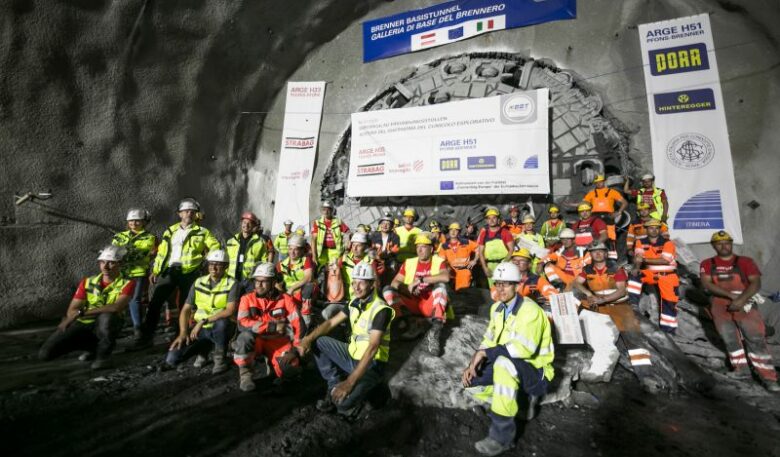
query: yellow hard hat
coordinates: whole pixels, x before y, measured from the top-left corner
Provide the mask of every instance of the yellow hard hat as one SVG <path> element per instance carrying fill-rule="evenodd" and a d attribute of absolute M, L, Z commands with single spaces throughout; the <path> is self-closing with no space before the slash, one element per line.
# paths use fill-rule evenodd
<path fill-rule="evenodd" d="M 433 244 L 431 239 L 433 234 L 429 232 L 421 232 L 416 236 L 415 241 L 415 245 L 431 245 Z"/>
<path fill-rule="evenodd" d="M 590 203 L 586 202 L 583 202 L 578 205 L 577 210 L 579 212 L 584 211 L 588 211 L 592 210 L 592 206 Z"/>
<path fill-rule="evenodd" d="M 416 215 L 416 211 L 412 208 L 408 208 L 404 210 L 403 215 L 405 217 L 415 217 Z"/>
<path fill-rule="evenodd" d="M 638 210 L 645 209 L 650 209 L 650 205 L 646 203 L 642 202 L 637 204 L 637 208 Z"/>
<path fill-rule="evenodd" d="M 711 240 L 712 243 L 720 241 L 729 241 L 733 242 L 733 239 L 731 235 L 727 232 L 723 230 L 717 232 L 712 235 Z"/>
<path fill-rule="evenodd" d="M 523 217 L 522 222 L 523 224 L 530 223 L 535 223 L 535 219 L 534 217 L 530 215 L 525 215 L 527 216 Z"/>
<path fill-rule="evenodd" d="M 488 207 L 485 212 L 485 215 L 486 217 L 491 216 L 500 216 L 500 214 L 499 210 L 495 207 Z"/>
<path fill-rule="evenodd" d="M 521 257 L 530 260 L 532 259 L 532 256 L 530 252 L 527 248 L 519 248 L 521 249 L 517 249 L 512 253 L 512 257 Z"/>
<path fill-rule="evenodd" d="M 450 224 L 448 228 L 450 230 L 455 229 L 460 230 L 461 228 L 460 224 L 456 222 L 454 222 Z"/>
<path fill-rule="evenodd" d="M 557 206 L 553 205 L 551 205 L 548 210 L 549 213 L 558 212 L 560 212 L 559 208 Z"/>
<path fill-rule="evenodd" d="M 594 178 L 593 183 L 597 183 L 600 182 L 605 181 L 605 176 L 603 175 L 598 175 Z"/>
<path fill-rule="evenodd" d="M 439 226 L 435 226 L 431 228 L 431 232 L 434 233 L 441 233 L 441 230 Z"/>
<path fill-rule="evenodd" d="M 662 222 L 658 219 L 654 218 L 649 218 L 644 224 L 645 227 L 656 226 L 656 227 L 660 227 L 662 226 Z"/>

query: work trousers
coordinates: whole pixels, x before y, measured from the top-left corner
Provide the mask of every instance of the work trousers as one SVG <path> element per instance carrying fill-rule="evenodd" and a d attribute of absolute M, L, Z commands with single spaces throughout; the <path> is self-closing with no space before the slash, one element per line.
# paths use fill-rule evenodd
<path fill-rule="evenodd" d="M 395 311 L 397 316 L 407 315 L 410 314 L 439 320 L 444 323 L 447 317 L 448 295 L 446 286 L 443 284 L 436 284 L 431 290 L 420 296 L 405 296 L 400 294 L 397 290 L 387 286 L 383 291 L 383 296 L 385 300 Z"/>
<path fill-rule="evenodd" d="M 295 291 L 291 296 L 299 310 L 302 317 L 301 322 L 304 326 L 302 329 L 302 334 L 306 333 L 311 322 L 312 306 L 318 295 L 319 289 L 315 283 L 307 283 L 301 288 Z"/>
<path fill-rule="evenodd" d="M 226 354 L 228 343 L 234 332 L 236 326 L 227 317 L 214 322 L 210 328 L 202 328 L 198 334 L 196 339 L 186 346 L 179 349 L 169 351 L 166 356 L 166 361 L 169 365 L 174 366 L 196 355 L 207 355 L 213 348 L 215 352 L 224 355 Z"/>
<path fill-rule="evenodd" d="M 747 314 L 743 311 L 733 312 L 727 310 L 728 303 L 713 303 L 710 308 L 710 312 L 717 330 L 724 342 L 729 355 L 730 364 L 735 371 L 749 371 L 748 360 L 760 377 L 765 380 L 773 382 L 777 381 L 777 374 L 765 338 L 765 325 L 761 315 L 755 305 Z"/>
<path fill-rule="evenodd" d="M 289 351 L 294 350 L 291 341 L 286 337 L 265 338 L 245 329 L 239 335 L 234 344 L 235 349 L 234 358 L 234 362 L 240 367 L 252 367 L 257 354 L 262 354 L 267 358 L 274 370 L 277 377 L 281 378 L 289 368 L 296 367 L 300 364 L 296 357 L 289 365 L 281 364 L 279 360 L 283 355 Z"/>
<path fill-rule="evenodd" d="M 667 333 L 674 334 L 678 326 L 677 311 L 679 278 L 675 272 L 656 272 L 648 270 L 641 270 L 641 277 L 633 274 L 629 279 L 627 286 L 631 305 L 638 306 L 642 293 L 652 293 L 656 298 L 660 309 L 659 328 Z"/>
<path fill-rule="evenodd" d="M 328 392 L 355 370 L 359 362 L 350 356 L 347 343 L 335 339 L 327 336 L 317 338 L 313 352 L 318 369 L 323 379 L 327 382 Z M 382 381 L 384 373 L 384 363 L 374 360 L 348 396 L 336 406 L 340 412 L 347 412 L 360 404 L 374 387 Z"/>
<path fill-rule="evenodd" d="M 142 331 L 146 337 L 152 337 L 158 325 L 163 304 L 171 298 L 174 292 L 178 292 L 178 300 L 177 307 L 181 309 L 194 282 L 200 274 L 199 270 L 184 274 L 180 267 L 171 267 L 158 277 L 157 282 L 154 288 L 144 321 L 142 325 Z"/>
<path fill-rule="evenodd" d="M 124 323 L 123 319 L 117 313 L 100 313 L 94 322 L 87 324 L 77 321 L 72 322 L 64 331 L 57 328 L 41 347 L 38 355 L 40 360 L 50 360 L 76 350 L 94 352 L 97 359 L 107 359 L 114 349 L 117 337 Z"/>
<path fill-rule="evenodd" d="M 129 310 L 132 323 L 134 328 L 140 328 L 143 320 L 143 305 L 148 303 L 148 291 L 149 281 L 147 276 L 140 276 L 138 277 L 132 278 L 135 282 L 134 292 L 129 303 Z"/>
<path fill-rule="evenodd" d="M 497 357 L 493 363 L 487 359 L 478 371 L 477 377 L 472 380 L 472 386 L 487 386 L 473 396 L 478 400 L 490 403 L 490 412 L 491 424 L 489 436 L 501 444 L 506 445 L 514 441 L 516 430 L 515 417 L 519 411 L 518 396 L 521 391 L 527 396 L 540 397 L 547 393 L 548 381 L 544 376 L 543 369 L 534 367 L 524 360 L 507 357 L 502 355 Z"/>
<path fill-rule="evenodd" d="M 473 275 L 471 269 L 464 267 L 459 268 L 453 268 L 454 272 L 454 277 L 451 282 L 453 285 L 455 291 L 471 287 L 472 279 Z"/>
<path fill-rule="evenodd" d="M 641 378 L 648 373 L 649 368 L 652 364 L 651 355 L 642 338 L 640 326 L 633 309 L 629 303 L 619 303 L 613 305 L 599 306 L 597 313 L 609 316 L 615 324 L 619 331 L 624 348 L 628 355 L 631 364 L 637 376 Z"/>

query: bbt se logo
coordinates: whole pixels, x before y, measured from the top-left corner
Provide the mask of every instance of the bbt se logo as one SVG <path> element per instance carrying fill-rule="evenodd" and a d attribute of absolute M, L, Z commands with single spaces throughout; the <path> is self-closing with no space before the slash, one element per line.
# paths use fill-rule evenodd
<path fill-rule="evenodd" d="M 649 51 L 649 58 L 651 69 L 651 74 L 657 76 L 695 71 L 709 69 L 709 64 L 706 46 L 704 43 L 695 43 L 695 44 Z"/>

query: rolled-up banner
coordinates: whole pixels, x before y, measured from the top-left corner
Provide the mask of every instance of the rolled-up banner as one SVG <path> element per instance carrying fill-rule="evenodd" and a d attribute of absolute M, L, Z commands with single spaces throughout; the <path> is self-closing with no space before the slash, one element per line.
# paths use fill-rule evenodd
<path fill-rule="evenodd" d="M 657 186 L 665 188 L 669 202 L 669 224 L 674 237 L 688 243 L 708 242 L 714 230 L 727 230 L 737 243 L 742 243 L 741 224 L 727 127 L 713 40 L 708 14 L 699 15 L 640 25 L 639 29 L 648 100 L 653 162 Z"/>
<path fill-rule="evenodd" d="M 280 233 L 284 230 L 283 222 L 289 218 L 297 225 L 309 226 L 309 195 L 318 141 L 325 90 L 325 82 L 288 82 L 280 158 L 278 171 L 273 221 L 271 229 L 271 233 Z"/>

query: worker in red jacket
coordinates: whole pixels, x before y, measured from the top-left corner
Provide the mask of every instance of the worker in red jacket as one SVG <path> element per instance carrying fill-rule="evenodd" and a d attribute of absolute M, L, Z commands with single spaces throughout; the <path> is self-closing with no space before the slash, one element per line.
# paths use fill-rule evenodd
<path fill-rule="evenodd" d="M 256 354 L 261 354 L 269 360 L 277 377 L 289 376 L 300 371 L 298 358 L 287 360 L 282 358 L 295 347 L 299 345 L 302 334 L 301 320 L 295 303 L 291 296 L 274 288 L 277 272 L 272 263 L 262 263 L 255 268 L 254 275 L 255 289 L 241 298 L 238 313 L 238 320 L 241 331 L 235 343 L 234 361 L 239 368 L 240 388 L 244 392 L 255 390 L 255 384 L 253 380 Z M 268 376 L 268 365 L 265 361 L 258 367 L 257 374 L 261 376 Z"/>
<path fill-rule="evenodd" d="M 777 374 L 765 338 L 765 325 L 755 303 L 755 297 L 761 287 L 761 273 L 753 260 L 749 257 L 735 255 L 732 250 L 734 240 L 726 231 L 718 231 L 711 238 L 711 243 L 717 254 L 716 256 L 705 260 L 700 264 L 700 275 L 704 288 L 712 294 L 710 312 L 718 332 L 725 343 L 731 365 L 737 377 L 747 379 L 751 377 L 748 360 L 766 388 L 772 392 L 780 391 L 777 381 Z"/>

